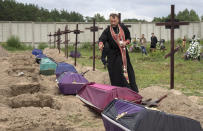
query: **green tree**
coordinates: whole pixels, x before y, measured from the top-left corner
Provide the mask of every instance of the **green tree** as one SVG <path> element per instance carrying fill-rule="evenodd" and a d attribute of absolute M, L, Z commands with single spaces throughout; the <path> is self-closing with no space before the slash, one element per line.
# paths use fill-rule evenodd
<path fill-rule="evenodd" d="M 198 14 L 193 10 L 190 10 L 190 19 L 188 20 L 193 21 L 200 21 Z"/>
<path fill-rule="evenodd" d="M 60 15 L 61 19 L 61 21 L 70 21 L 70 15 L 66 10 L 62 10 Z"/>
<path fill-rule="evenodd" d="M 83 15 L 80 14 L 74 11 L 72 12 L 70 12 L 70 21 L 73 22 L 84 22 L 85 21 Z"/>
<path fill-rule="evenodd" d="M 60 21 L 60 14 L 58 10 L 56 9 L 52 10 L 51 9 L 50 16 L 53 21 L 61 22 Z"/>
<path fill-rule="evenodd" d="M 106 21 L 104 17 L 105 16 L 103 16 L 98 13 L 96 14 L 95 14 L 93 18 L 95 18 L 96 22 L 105 22 Z"/>
<path fill-rule="evenodd" d="M 194 10 L 190 10 L 190 11 L 187 9 L 186 9 L 182 11 L 179 11 L 177 15 L 175 15 L 175 18 L 180 20 L 181 21 L 200 21 L 200 19 L 198 15 Z M 167 20 L 168 19 L 170 19 L 170 15 L 166 16 L 168 17 L 154 17 L 153 22 L 163 22 Z"/>
<path fill-rule="evenodd" d="M 153 22 L 165 22 L 167 18 L 168 17 L 154 17 L 152 21 Z"/>
<path fill-rule="evenodd" d="M 203 22 L 203 16 L 202 14 L 201 19 Z"/>
<path fill-rule="evenodd" d="M 98 13 L 96 14 L 92 17 L 86 16 L 85 19 L 86 22 L 92 22 L 93 21 L 93 17 L 94 18 L 96 22 L 105 22 L 107 20 L 103 17 L 105 16 L 103 16 Z"/>
<path fill-rule="evenodd" d="M 141 20 L 133 18 L 134 19 L 124 19 L 123 22 L 146 22 L 146 20 Z"/>
<path fill-rule="evenodd" d="M 54 9 L 50 11 L 47 9 L 41 8 L 36 5 L 32 4 L 27 4 L 19 3 L 14 0 L 0 0 L 0 20 L 9 21 L 43 21 L 43 22 L 47 21 L 51 22 L 52 21 L 67 21 L 80 22 L 84 21 L 84 19 L 82 15 L 76 12 L 70 12 L 70 13 L 64 10 L 59 11 L 56 9 Z"/>
<path fill-rule="evenodd" d="M 190 11 L 187 9 L 183 10 L 185 11 L 179 11 L 177 15 L 177 19 L 179 19 L 181 21 L 190 21 Z"/>

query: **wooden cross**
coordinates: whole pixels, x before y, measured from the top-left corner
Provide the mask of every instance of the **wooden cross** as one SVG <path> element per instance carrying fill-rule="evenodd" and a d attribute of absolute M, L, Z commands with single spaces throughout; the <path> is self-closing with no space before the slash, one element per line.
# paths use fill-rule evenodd
<path fill-rule="evenodd" d="M 54 49 L 56 46 L 56 32 L 53 34 L 54 38 Z"/>
<path fill-rule="evenodd" d="M 92 33 L 93 31 L 93 71 L 95 71 L 95 43 L 96 45 L 95 38 L 95 34 L 99 29 L 103 29 L 104 28 L 100 28 L 94 24 L 96 24 L 96 21 L 94 17 L 93 22 L 93 26 L 92 26 L 88 28 L 84 28 L 90 30 Z"/>
<path fill-rule="evenodd" d="M 66 30 L 62 31 L 62 34 L 65 34 L 65 42 L 64 40 L 65 48 L 65 55 L 68 59 L 68 42 L 69 42 L 68 38 L 68 34 L 74 31 L 67 30 L 69 29 L 68 28 L 68 24 L 67 26 L 66 24 L 65 29 Z"/>
<path fill-rule="evenodd" d="M 121 13 L 118 13 L 119 19 L 119 24 L 121 24 Z M 128 28 L 130 28 L 132 26 L 130 25 L 124 25 Z"/>
<path fill-rule="evenodd" d="M 56 33 L 57 39 L 56 43 L 57 41 L 57 47 L 59 51 L 60 54 L 61 47 L 60 49 L 61 38 L 62 32 L 60 31 L 60 27 Z"/>
<path fill-rule="evenodd" d="M 51 38 L 52 36 L 51 31 L 48 35 L 49 37 L 49 42 L 51 48 Z"/>
<path fill-rule="evenodd" d="M 83 33 L 83 31 L 80 31 L 78 28 L 78 24 L 76 24 L 76 29 L 73 31 L 76 36 L 75 49 L 75 53 L 74 51 L 75 55 L 75 61 L 74 65 L 76 66 L 76 58 L 77 50 L 78 38 L 78 34 Z"/>
<path fill-rule="evenodd" d="M 177 20 L 175 20 L 174 5 L 171 5 L 171 16 L 170 21 L 163 23 L 156 23 L 157 26 L 161 26 L 165 25 L 166 29 L 171 29 L 171 50 L 170 57 L 171 55 L 170 64 L 170 88 L 173 89 L 174 89 L 174 29 L 179 28 L 179 25 L 187 25 L 190 23 L 188 22 L 180 22 Z"/>

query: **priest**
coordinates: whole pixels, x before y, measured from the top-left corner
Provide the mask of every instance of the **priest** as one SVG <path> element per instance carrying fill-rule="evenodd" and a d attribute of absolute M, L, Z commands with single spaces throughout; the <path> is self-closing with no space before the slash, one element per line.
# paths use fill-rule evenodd
<path fill-rule="evenodd" d="M 129 55 L 127 50 L 126 45 L 130 44 L 131 39 L 129 30 L 128 29 L 124 24 L 119 24 L 119 16 L 116 14 L 110 14 L 110 23 L 111 25 L 106 28 L 101 35 L 99 39 L 99 49 L 102 50 L 104 46 L 104 43 L 108 43 L 109 50 L 108 51 L 107 60 L 108 66 L 107 66 L 111 83 L 111 85 L 115 86 L 126 87 L 131 89 L 134 91 L 138 92 L 138 88 L 135 81 L 135 77 L 133 68 L 130 61 Z"/>

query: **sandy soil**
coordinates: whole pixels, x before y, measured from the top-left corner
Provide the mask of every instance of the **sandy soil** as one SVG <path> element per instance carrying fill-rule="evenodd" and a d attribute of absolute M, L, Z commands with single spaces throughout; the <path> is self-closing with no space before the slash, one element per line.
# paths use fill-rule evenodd
<path fill-rule="evenodd" d="M 0 131 L 9 130 L 27 130 L 36 131 L 40 130 L 44 131 L 51 130 L 64 131 L 62 130 L 79 131 L 104 131 L 103 123 L 99 114 L 97 114 L 82 103 L 79 99 L 74 96 L 65 96 L 59 93 L 57 85 L 55 81 L 56 77 L 54 76 L 47 76 L 39 75 L 39 65 L 35 63 L 34 56 L 31 55 L 31 52 L 15 53 L 10 54 L 5 51 L 6 55 L 0 55 L 0 126 Z M 187 97 L 180 92 L 175 90 L 170 90 L 155 86 L 146 88 L 140 91 L 140 93 L 145 99 L 150 98 L 158 98 L 164 94 L 168 94 L 168 97 L 161 102 L 158 109 L 166 112 L 186 116 L 198 120 L 203 126 L 203 110 L 202 106 L 198 105 L 198 97 Z M 93 81 L 99 83 L 110 84 L 108 73 L 97 70 L 93 72 L 91 67 L 85 67 L 77 65 L 78 72 L 83 72 L 89 69 L 90 70 L 85 76 L 89 81 Z M 73 59 L 66 59 L 63 54 L 58 54 L 58 51 L 54 49 L 45 49 L 44 53 L 59 62 L 63 61 L 68 63 L 73 64 Z"/>

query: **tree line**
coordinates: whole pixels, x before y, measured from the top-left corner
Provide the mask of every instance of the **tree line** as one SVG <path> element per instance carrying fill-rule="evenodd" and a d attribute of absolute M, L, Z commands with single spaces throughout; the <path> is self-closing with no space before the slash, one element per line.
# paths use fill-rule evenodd
<path fill-rule="evenodd" d="M 55 22 L 53 21 L 60 22 L 83 22 L 85 21 L 83 15 L 82 15 L 79 13 L 72 11 L 74 12 L 68 12 L 65 10 L 58 11 L 57 9 L 54 9 L 50 11 L 49 10 L 38 6 L 33 4 L 27 4 L 19 3 L 14 0 L 0 0 L 0 20 L 3 21 L 29 21 L 48 22 Z"/>
<path fill-rule="evenodd" d="M 202 14 L 201 19 L 196 12 L 192 9 L 190 10 L 186 9 L 182 11 L 177 12 L 179 13 L 175 15 L 175 18 L 181 21 L 198 21 L 203 20 L 203 16 Z M 153 22 L 164 22 L 169 19 L 170 19 L 170 15 L 169 15 L 165 17 L 155 17 L 153 18 Z"/>
<path fill-rule="evenodd" d="M 38 7 L 37 5 L 31 4 L 25 4 L 17 2 L 14 0 L 0 0 L 0 20 L 3 21 L 26 21 L 45 22 L 92 22 L 92 18 L 95 18 L 97 22 L 104 22 L 108 21 L 103 16 L 98 13 L 93 16 L 94 17 L 84 16 L 76 11 L 69 12 L 66 10 L 60 10 L 60 11 L 56 9 L 49 10 L 42 7 Z M 193 10 L 191 10 L 185 9 L 184 11 L 180 11 L 176 16 L 176 18 L 182 21 L 200 21 L 200 18 L 197 13 Z M 152 21 L 155 22 L 163 22 L 167 20 L 170 16 L 169 14 L 167 17 L 154 17 Z M 124 19 L 123 22 L 147 22 L 144 20 L 137 19 L 133 18 L 135 19 Z M 203 20 L 203 16 L 201 16 L 201 20 Z"/>

